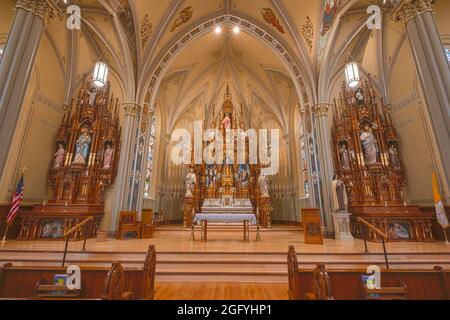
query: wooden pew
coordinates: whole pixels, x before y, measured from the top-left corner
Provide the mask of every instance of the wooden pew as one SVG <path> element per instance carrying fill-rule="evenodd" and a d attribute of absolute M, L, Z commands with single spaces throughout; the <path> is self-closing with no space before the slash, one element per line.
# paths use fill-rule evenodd
<path fill-rule="evenodd" d="M 313 293 L 306 293 L 306 300 L 335 300 L 332 294 L 331 283 L 330 277 L 324 265 L 319 263 L 314 270 L 313 285 Z"/>
<path fill-rule="evenodd" d="M 450 270 L 445 270 L 439 266 L 431 270 L 397 269 L 382 270 L 381 281 L 383 287 L 396 287 L 401 283 L 405 284 L 408 289 L 408 300 L 448 300 L 450 289 Z M 339 300 L 360 300 L 365 298 L 365 294 L 361 285 L 361 276 L 366 274 L 367 269 L 327 269 L 334 299 Z M 308 293 L 314 292 L 314 270 L 309 269 L 299 269 L 297 258 L 294 247 L 290 247 L 288 253 L 288 264 L 289 298 L 292 300 L 302 300 L 306 299 Z"/>
<path fill-rule="evenodd" d="M 7 264 L 0 268 L 0 298 L 29 298 L 34 296 L 37 283 L 53 283 L 54 274 L 65 274 L 67 269 L 60 267 L 16 267 L 10 264 Z M 154 245 L 150 245 L 149 249 L 142 269 L 127 268 L 123 270 L 123 292 L 131 292 L 131 299 L 138 300 L 151 300 L 154 298 L 155 288 L 156 251 Z M 79 299 L 99 299 L 105 296 L 104 287 L 111 269 L 107 268 L 81 267 L 81 280 L 82 292 Z M 116 278 L 112 277 L 109 281 L 116 281 Z M 115 270 L 117 274 L 117 266 Z"/>

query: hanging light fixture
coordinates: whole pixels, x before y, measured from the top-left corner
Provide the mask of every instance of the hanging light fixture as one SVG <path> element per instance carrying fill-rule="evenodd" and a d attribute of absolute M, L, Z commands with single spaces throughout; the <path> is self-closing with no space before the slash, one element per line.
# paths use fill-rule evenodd
<path fill-rule="evenodd" d="M 358 66 L 356 62 L 349 62 L 345 67 L 345 72 L 347 85 L 351 88 L 355 88 L 355 87 L 359 86 L 360 80 L 359 71 Z"/>
<path fill-rule="evenodd" d="M 354 88 L 358 86 L 359 86 L 360 80 L 359 68 L 357 62 L 351 60 L 346 64 L 345 69 L 346 83 L 350 88 Z"/>
<path fill-rule="evenodd" d="M 93 75 L 93 81 L 94 85 L 101 88 L 105 86 L 107 81 L 108 71 L 108 67 L 105 63 L 100 61 L 96 63 Z"/>

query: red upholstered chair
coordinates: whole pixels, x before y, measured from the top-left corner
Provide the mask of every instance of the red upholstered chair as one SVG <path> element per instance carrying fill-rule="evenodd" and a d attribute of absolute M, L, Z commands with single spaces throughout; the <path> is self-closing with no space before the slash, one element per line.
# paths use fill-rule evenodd
<path fill-rule="evenodd" d="M 124 211 L 120 213 L 119 221 L 119 225 L 117 237 L 119 240 L 128 239 L 136 239 L 140 238 L 141 228 L 141 224 L 137 220 L 137 212 Z"/>

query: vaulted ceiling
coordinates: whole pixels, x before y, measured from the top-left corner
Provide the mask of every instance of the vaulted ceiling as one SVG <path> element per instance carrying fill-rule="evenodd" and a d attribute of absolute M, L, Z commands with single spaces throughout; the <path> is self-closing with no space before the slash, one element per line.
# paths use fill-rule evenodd
<path fill-rule="evenodd" d="M 252 114 L 253 125 L 258 125 L 269 116 L 286 131 L 290 131 L 293 108 L 330 100 L 333 85 L 339 80 L 349 52 L 360 62 L 370 57 L 376 81 L 386 78 L 377 66 L 385 66 L 390 58 L 386 47 L 380 46 L 384 51 L 372 58 L 367 49 L 369 41 L 387 41 L 380 38 L 370 40 L 374 32 L 364 27 L 368 16 L 367 7 L 371 4 L 383 4 L 381 0 L 69 0 L 69 5 L 75 4 L 81 8 L 82 25 L 80 31 L 72 31 L 66 28 L 66 20 L 63 15 L 51 22 L 46 29 L 46 35 L 58 59 L 56 66 L 65 79 L 65 100 L 66 104 L 86 76 L 91 73 L 94 64 L 99 58 L 107 62 L 111 70 L 113 89 L 123 102 L 137 102 L 141 105 L 149 95 L 155 96 L 149 101 L 165 114 L 167 131 L 173 129 L 181 119 L 192 116 L 195 106 L 201 106 L 198 111 L 205 119 L 216 112 L 220 106 L 226 84 L 231 87 L 235 104 L 243 113 Z M 225 15 L 240 17 L 252 26 L 237 35 L 232 32 L 233 23 L 223 23 L 223 33 L 217 35 L 213 28 L 184 45 L 183 38 L 197 26 L 206 21 L 215 19 Z M 155 72 L 161 65 L 163 70 L 159 78 L 156 92 L 148 92 Z M 182 48 L 167 61 L 161 64 L 167 52 L 178 42 Z M 249 31 L 255 28 L 265 33 L 258 39 Z M 405 40 L 400 35 L 390 47 L 395 48 Z M 402 28 L 392 23 L 388 23 L 389 28 L 397 30 Z M 282 57 L 279 47 L 289 58 Z M 376 83 L 378 88 L 383 91 L 382 85 Z M 15 1 L 9 0 L 12 8 Z"/>

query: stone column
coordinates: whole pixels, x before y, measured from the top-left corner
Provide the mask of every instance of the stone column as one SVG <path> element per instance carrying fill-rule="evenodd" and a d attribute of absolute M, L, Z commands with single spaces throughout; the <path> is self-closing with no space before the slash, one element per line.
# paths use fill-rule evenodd
<path fill-rule="evenodd" d="M 406 26 L 406 30 L 412 51 L 421 85 L 426 101 L 426 111 L 430 120 L 436 144 L 436 149 L 441 180 L 444 187 L 447 193 L 447 200 L 450 200 L 450 97 L 450 69 L 445 55 L 444 50 L 432 13 L 432 6 L 439 0 L 401 0 L 394 9 L 390 17 L 397 21 L 403 21 Z"/>
<path fill-rule="evenodd" d="M 39 45 L 46 23 L 57 14 L 56 8 L 50 0 L 18 0 L 16 4 L 17 10 L 15 18 L 8 39 L 0 66 L 0 179 L 2 178 L 8 157 L 13 136 L 15 132 L 18 119 L 20 114 Z"/>
<path fill-rule="evenodd" d="M 121 150 L 118 173 L 116 180 L 116 192 L 115 199 L 111 214 L 110 235 L 114 235 L 117 230 L 118 224 L 118 219 L 120 211 L 128 211 L 132 209 L 129 206 L 128 200 L 130 192 L 129 180 L 130 178 L 130 172 L 132 172 L 132 166 L 134 162 L 133 158 L 135 154 L 136 136 L 135 132 L 139 122 L 139 115 L 141 111 L 141 107 L 134 103 L 124 103 L 125 115 L 125 119 L 123 128 Z"/>
<path fill-rule="evenodd" d="M 140 178 L 140 182 L 136 191 L 137 193 L 137 200 L 136 204 L 137 210 L 141 215 L 143 210 L 144 198 L 145 184 L 147 167 L 149 147 L 150 139 L 149 140 L 152 123 L 152 119 L 155 113 L 156 109 L 149 109 L 148 114 L 147 129 L 144 134 L 146 134 L 144 148 L 143 153 L 144 153 L 142 157 L 143 161 L 141 161 L 141 167 L 139 168 L 141 173 Z"/>
<path fill-rule="evenodd" d="M 334 167 L 330 142 L 331 142 L 331 136 L 329 118 L 329 110 L 331 105 L 327 103 L 319 103 L 313 107 L 314 118 L 317 135 L 319 149 L 320 169 L 321 173 L 319 179 L 322 195 L 322 201 L 323 205 L 322 212 L 323 223 L 325 227 L 325 236 L 331 238 L 334 236 L 334 231 L 333 222 L 331 214 L 333 212 L 332 207 L 332 194 L 331 189 L 334 172 Z"/>

